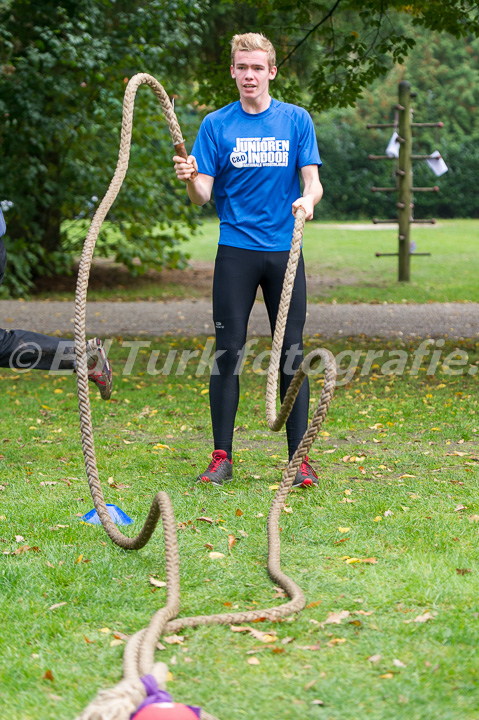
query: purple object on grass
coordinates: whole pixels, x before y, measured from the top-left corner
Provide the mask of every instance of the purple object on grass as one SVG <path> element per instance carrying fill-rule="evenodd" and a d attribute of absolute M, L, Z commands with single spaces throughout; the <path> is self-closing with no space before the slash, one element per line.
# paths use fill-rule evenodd
<path fill-rule="evenodd" d="M 133 720 L 139 711 L 151 704 L 158 703 L 172 703 L 173 701 L 171 696 L 169 693 L 158 688 L 157 682 L 153 675 L 145 675 L 141 679 L 147 693 L 147 697 L 130 717 L 130 720 Z M 199 719 L 201 712 L 201 707 L 185 706 L 192 710 Z"/>

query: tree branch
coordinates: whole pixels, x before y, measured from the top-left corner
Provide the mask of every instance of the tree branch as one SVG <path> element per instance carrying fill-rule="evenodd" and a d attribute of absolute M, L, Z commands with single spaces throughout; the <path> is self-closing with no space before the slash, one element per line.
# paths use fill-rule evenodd
<path fill-rule="evenodd" d="M 278 69 L 286 62 L 307 39 L 310 35 L 314 32 L 331 17 L 339 5 L 342 0 L 337 0 L 332 8 L 314 27 L 309 30 L 305 36 L 301 39 L 278 65 Z"/>

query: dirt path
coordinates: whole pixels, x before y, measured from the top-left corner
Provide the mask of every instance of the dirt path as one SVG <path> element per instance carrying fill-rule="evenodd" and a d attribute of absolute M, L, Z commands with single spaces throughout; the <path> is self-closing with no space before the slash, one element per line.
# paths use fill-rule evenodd
<path fill-rule="evenodd" d="M 309 304 L 305 332 L 308 336 L 318 334 L 326 338 L 354 336 L 420 338 L 426 337 L 479 338 L 479 303 L 431 303 L 423 305 L 385 304 L 381 305 L 355 304 L 329 305 Z M 115 335 L 130 336 L 191 335 L 214 334 L 210 300 L 200 299 L 160 302 L 89 302 L 87 308 L 87 333 L 107 337 Z M 52 301 L 0 301 L 0 328 L 25 328 L 48 334 L 73 332 L 74 307 L 72 302 Z M 270 330 L 263 302 L 256 302 L 250 320 L 249 335 L 269 335 Z"/>

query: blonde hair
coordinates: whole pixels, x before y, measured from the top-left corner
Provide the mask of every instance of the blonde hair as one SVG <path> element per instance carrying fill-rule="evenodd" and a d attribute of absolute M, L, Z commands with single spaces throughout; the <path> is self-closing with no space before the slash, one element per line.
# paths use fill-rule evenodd
<path fill-rule="evenodd" d="M 270 41 L 262 34 L 258 33 L 246 33 L 244 34 L 238 34 L 234 35 L 231 41 L 231 63 L 234 67 L 235 61 L 235 53 L 238 51 L 247 51 L 249 52 L 259 50 L 266 52 L 268 56 L 268 60 L 269 70 L 276 65 L 276 55 L 274 47 Z"/>

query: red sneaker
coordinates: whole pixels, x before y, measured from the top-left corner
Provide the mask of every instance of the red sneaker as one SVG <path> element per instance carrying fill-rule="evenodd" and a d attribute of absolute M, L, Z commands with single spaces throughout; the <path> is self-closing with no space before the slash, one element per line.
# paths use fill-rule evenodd
<path fill-rule="evenodd" d="M 310 487 L 318 485 L 318 477 L 316 473 L 309 463 L 309 458 L 306 456 L 293 482 L 292 487 Z"/>
<path fill-rule="evenodd" d="M 94 383 L 99 389 L 102 399 L 106 400 L 110 399 L 112 390 L 112 369 L 104 349 L 102 341 L 98 338 L 94 338 L 86 342 L 86 348 L 88 371 L 88 379 Z"/>
<path fill-rule="evenodd" d="M 211 483 L 215 485 L 222 485 L 224 481 L 228 481 L 232 479 L 233 470 L 232 461 L 228 460 L 226 451 L 222 450 L 215 450 L 212 454 L 212 460 L 204 473 L 200 474 L 197 478 L 197 482 Z"/>

